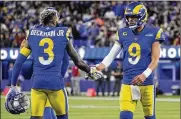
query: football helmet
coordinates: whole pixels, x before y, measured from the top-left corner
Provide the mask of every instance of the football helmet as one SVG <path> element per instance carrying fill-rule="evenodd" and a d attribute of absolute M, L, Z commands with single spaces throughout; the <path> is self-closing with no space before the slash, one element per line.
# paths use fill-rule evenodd
<path fill-rule="evenodd" d="M 30 102 L 28 96 L 27 96 L 23 93 L 18 93 L 12 92 L 10 93 L 6 96 L 5 107 L 8 112 L 12 114 L 18 114 L 23 113 L 29 108 L 30 104 Z"/>
<path fill-rule="evenodd" d="M 125 16 L 126 23 L 129 28 L 135 29 L 146 23 L 148 15 L 146 7 L 142 4 L 144 3 L 138 2 L 132 2 L 126 7 L 124 16 Z M 135 19 L 132 21 L 131 22 L 129 18 L 137 18 Z"/>

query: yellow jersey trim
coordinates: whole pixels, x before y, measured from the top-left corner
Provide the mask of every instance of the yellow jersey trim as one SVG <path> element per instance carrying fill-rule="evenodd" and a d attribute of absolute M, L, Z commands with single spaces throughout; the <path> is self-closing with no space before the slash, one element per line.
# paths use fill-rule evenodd
<path fill-rule="evenodd" d="M 27 57 L 30 55 L 31 51 L 31 50 L 25 47 L 23 47 L 20 51 L 21 54 Z"/>
<path fill-rule="evenodd" d="M 116 40 L 119 41 L 119 34 L 117 30 L 116 35 Z"/>
<path fill-rule="evenodd" d="M 115 43 L 120 45 L 121 46 L 121 44 L 119 43 L 120 42 L 116 40 Z"/>
<path fill-rule="evenodd" d="M 71 33 L 71 29 L 68 29 L 66 33 L 66 37 L 68 41 L 71 39 L 69 38 Z"/>
<path fill-rule="evenodd" d="M 160 39 L 161 37 L 162 32 L 163 34 L 163 30 L 164 29 L 160 28 L 157 33 L 156 38 L 156 39 Z"/>

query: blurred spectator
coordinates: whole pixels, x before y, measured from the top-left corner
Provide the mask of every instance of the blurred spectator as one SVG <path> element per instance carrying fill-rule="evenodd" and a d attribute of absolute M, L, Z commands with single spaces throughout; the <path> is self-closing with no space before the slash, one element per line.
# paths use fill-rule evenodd
<path fill-rule="evenodd" d="M 176 46 L 180 45 L 180 35 L 178 30 L 176 33 L 175 31 L 175 36 L 174 34 L 175 38 L 173 42 L 173 45 Z"/>
<path fill-rule="evenodd" d="M 104 76 L 105 80 L 105 84 L 104 87 L 104 91 L 106 86 L 107 90 L 108 95 L 107 93 L 108 97 L 110 95 L 111 87 L 110 79 L 111 73 L 112 70 L 109 68 L 105 68 L 107 69 L 103 70 L 103 74 L 105 74 L 105 78 Z"/>
<path fill-rule="evenodd" d="M 104 81 L 104 77 L 100 77 L 102 78 L 96 80 L 96 92 L 97 96 L 99 96 L 99 92 L 101 89 L 102 95 L 103 96 L 104 96 L 104 92 L 105 92 L 104 88 L 105 84 Z"/>
<path fill-rule="evenodd" d="M 39 1 L 26 1 L 20 2 L 14 1 L 16 2 L 1 2 L 1 17 L 0 16 L 1 22 L 1 37 L 3 42 L 1 42 L 1 47 L 19 47 L 20 44 L 25 35 L 25 31 L 32 27 L 34 25 L 39 23 L 39 13 L 46 7 L 52 6 L 56 8 L 60 15 L 60 22 L 63 26 L 67 26 L 72 28 L 73 35 L 76 41 L 81 39 L 88 40 L 87 45 L 90 46 L 94 45 L 97 47 L 108 46 L 112 46 L 114 41 L 115 32 L 116 30 L 125 26 L 124 19 L 124 10 L 126 6 L 130 1 L 119 2 L 107 1 L 93 2 L 95 1 L 75 1 L 67 2 L 69 1 L 64 2 L 56 1 L 50 1 L 52 2 L 44 1 L 45 2 Z M 158 26 L 162 28 L 165 32 L 166 40 L 163 45 L 180 45 L 179 27 L 180 29 L 180 10 L 179 1 L 147 1 L 142 3 L 144 3 L 148 10 L 148 24 Z"/>
<path fill-rule="evenodd" d="M 107 9 L 107 11 L 105 13 L 104 18 L 109 19 L 115 19 L 116 17 L 114 11 L 110 10 L 112 9 L 111 8 Z"/>
<path fill-rule="evenodd" d="M 116 1 L 118 2 L 112 2 L 112 7 L 113 5 L 112 9 L 114 12 L 116 16 L 121 16 L 122 19 L 124 16 L 124 10 L 126 7 L 126 6 L 125 2 L 119 1 L 120 2 Z"/>
<path fill-rule="evenodd" d="M 15 64 L 11 63 L 9 64 L 8 77 L 8 85 L 6 86 L 11 86 L 11 82 L 12 72 L 14 65 Z"/>
<path fill-rule="evenodd" d="M 72 75 L 71 80 L 73 91 L 73 95 L 80 95 L 80 77 L 81 79 L 80 75 L 80 72 L 78 68 L 79 67 L 73 66 L 72 69 Z"/>
<path fill-rule="evenodd" d="M 121 81 L 123 77 L 123 72 L 122 67 L 120 62 L 118 60 L 117 65 L 116 69 L 112 72 L 112 74 L 115 78 L 113 92 L 112 96 L 115 96 L 115 92 L 117 92 L 117 96 L 119 96 L 120 89 L 121 83 Z"/>
<path fill-rule="evenodd" d="M 107 30 L 105 26 L 102 26 L 100 29 L 100 31 L 98 35 L 95 39 L 95 46 L 98 47 L 103 47 L 105 43 L 107 36 Z"/>
<path fill-rule="evenodd" d="M 98 26 L 94 21 L 88 31 L 89 36 L 88 39 L 88 46 L 91 45 L 91 40 L 96 40 L 97 35 L 99 34 L 99 27 Z"/>
<path fill-rule="evenodd" d="M 83 40 L 87 40 L 88 36 L 88 31 L 86 25 L 84 25 L 82 21 L 79 21 L 77 25 L 76 24 L 76 28 L 80 34 L 80 39 Z"/>
<path fill-rule="evenodd" d="M 65 77 L 64 75 L 65 83 L 65 88 L 68 94 L 68 95 L 72 95 L 71 94 L 72 89 L 73 91 L 71 83 L 71 79 L 72 71 L 70 66 L 66 72 Z"/>

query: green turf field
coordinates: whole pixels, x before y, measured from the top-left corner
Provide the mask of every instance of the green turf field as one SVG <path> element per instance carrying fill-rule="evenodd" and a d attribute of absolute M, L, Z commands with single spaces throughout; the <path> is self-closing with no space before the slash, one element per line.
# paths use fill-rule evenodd
<path fill-rule="evenodd" d="M 69 97 L 69 119 L 119 119 L 119 102 L 118 97 L 113 98 L 111 97 L 104 97 L 106 98 L 101 97 L 95 98 L 81 97 Z M 173 97 L 158 97 L 157 100 L 156 105 L 157 103 L 156 108 L 157 119 L 180 119 L 180 101 L 179 97 L 175 97 L 171 96 Z M 4 97 L 1 97 L 1 119 L 29 119 L 30 114 L 30 110 L 29 109 L 26 113 L 19 115 L 12 115 L 6 112 L 5 108 L 4 107 Z M 144 119 L 142 110 L 141 105 L 139 102 L 135 113 L 134 119 Z"/>

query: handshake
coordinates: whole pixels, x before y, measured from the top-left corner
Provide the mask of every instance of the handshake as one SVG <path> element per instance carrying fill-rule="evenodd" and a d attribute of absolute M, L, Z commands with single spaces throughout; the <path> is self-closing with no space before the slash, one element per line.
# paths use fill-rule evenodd
<path fill-rule="evenodd" d="M 86 74 L 85 78 L 87 79 L 96 80 L 101 78 L 104 77 L 104 74 L 95 67 L 97 66 L 91 66 L 90 68 L 90 72 Z"/>

